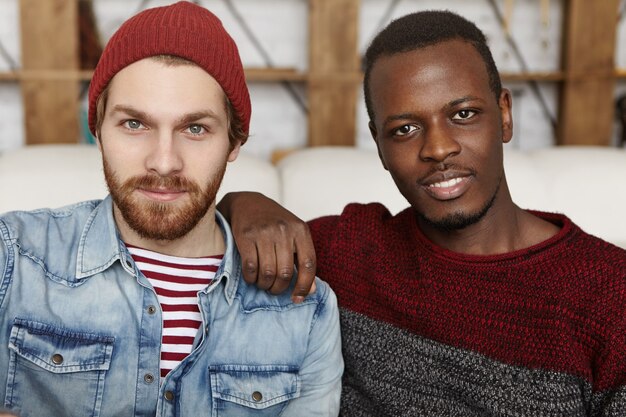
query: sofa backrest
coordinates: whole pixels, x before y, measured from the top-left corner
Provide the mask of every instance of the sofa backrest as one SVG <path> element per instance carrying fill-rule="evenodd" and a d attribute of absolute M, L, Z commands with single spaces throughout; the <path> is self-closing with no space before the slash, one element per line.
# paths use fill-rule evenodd
<path fill-rule="evenodd" d="M 46 207 L 58 207 L 79 201 L 103 198 L 107 193 L 102 171 L 102 164 L 99 151 L 95 146 L 87 145 L 34 145 L 0 153 L 0 213 L 13 210 L 27 210 Z"/>
<path fill-rule="evenodd" d="M 626 150 L 613 148 L 587 147 L 559 147 L 530 151 L 521 151 L 505 147 L 505 171 L 513 199 L 520 207 L 565 213 L 588 232 L 626 248 L 626 188 L 623 183 L 626 178 Z M 347 203 L 380 201 L 395 213 L 409 205 L 396 188 L 388 172 L 384 170 L 375 151 L 352 148 L 329 147 L 298 150 L 287 156 L 275 166 L 266 161 L 242 153 L 234 163 L 229 164 L 218 198 L 230 191 L 244 190 L 259 191 L 280 202 L 300 217 L 307 220 L 324 215 L 338 214 Z M 101 198 L 107 193 L 102 174 L 100 152 L 92 145 L 35 145 L 0 153 L 0 212 L 60 206 L 83 200 Z"/>
<path fill-rule="evenodd" d="M 375 151 L 343 147 L 319 147 L 300 150 L 288 155 L 277 164 L 282 183 L 283 202 L 284 206 L 302 218 L 308 220 L 325 215 L 340 214 L 344 206 L 351 202 L 367 203 L 377 201 L 383 203 L 391 212 L 396 213 L 409 205 L 397 189 L 390 175 L 383 167 Z"/>
<path fill-rule="evenodd" d="M 557 147 L 524 152 L 506 145 L 504 157 L 505 173 L 513 200 L 522 208 L 564 213 L 586 231 L 625 248 L 626 240 L 626 149 L 602 147 Z M 281 173 L 284 205 L 302 218 L 309 219 L 323 215 L 340 213 L 343 206 L 349 202 L 381 201 L 394 213 L 409 205 L 395 186 L 388 172 L 384 170 L 375 151 L 350 148 L 310 148 L 290 154 L 277 165 Z"/>
<path fill-rule="evenodd" d="M 0 153 L 0 213 L 13 210 L 27 210 L 45 207 L 58 207 L 85 200 L 100 199 L 108 194 L 102 171 L 101 154 L 94 145 L 33 145 Z M 218 195 L 219 200 L 227 191 L 259 191 L 276 200 L 281 201 L 279 173 L 271 163 L 245 154 L 240 154 L 237 160 L 227 166 L 226 174 Z"/>
<path fill-rule="evenodd" d="M 626 248 L 626 149 L 603 147 L 577 146 L 568 146 L 521 152 L 512 150 L 505 153 L 505 166 L 507 178 L 513 200 L 521 207 L 563 213 L 569 217 L 585 231 Z"/>

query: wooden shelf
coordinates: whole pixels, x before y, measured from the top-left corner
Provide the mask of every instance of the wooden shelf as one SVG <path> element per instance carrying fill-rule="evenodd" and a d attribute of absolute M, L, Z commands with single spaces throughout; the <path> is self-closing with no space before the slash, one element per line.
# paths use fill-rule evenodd
<path fill-rule="evenodd" d="M 0 72 L 0 82 L 12 82 L 19 81 L 19 76 L 16 72 L 12 71 L 3 71 L 5 72 Z"/>
<path fill-rule="evenodd" d="M 24 80 L 69 80 L 90 81 L 93 72 L 89 70 L 78 71 L 70 70 L 31 70 L 21 71 L 10 71 L 0 72 L 0 81 L 11 82 L 18 82 Z M 289 68 L 262 68 L 253 67 L 249 68 L 245 68 L 245 75 L 247 80 L 251 82 L 279 82 L 283 81 L 304 82 L 317 79 L 317 75 Z M 554 82 L 563 81 L 567 76 L 561 72 L 547 72 L 513 73 L 503 72 L 500 77 L 505 81 L 539 81 Z M 364 74 L 358 72 L 351 73 L 336 74 L 331 77 L 336 80 L 352 81 L 361 82 Z M 615 72 L 615 78 L 626 78 L 626 69 Z M 330 79 L 327 75 L 323 79 Z"/>
<path fill-rule="evenodd" d="M 89 70 L 84 70 L 80 71 L 74 70 L 19 70 L 17 71 L 10 71 L 0 72 L 0 82 L 17 82 L 27 80 L 65 80 L 90 81 L 93 71 Z M 308 78 L 307 73 L 296 70 L 292 68 L 246 68 L 245 71 L 246 80 L 254 82 L 276 82 L 283 81 L 306 82 Z"/>
<path fill-rule="evenodd" d="M 620 68 L 615 71 L 615 78 L 620 79 L 626 79 L 626 69 L 624 69 Z"/>
<path fill-rule="evenodd" d="M 292 68 L 244 68 L 246 81 L 257 82 L 277 82 L 282 81 L 305 82 L 307 81 L 308 77 L 306 72 L 299 71 Z"/>
<path fill-rule="evenodd" d="M 551 82 L 558 82 L 566 80 L 566 76 L 563 72 L 557 71 L 555 72 L 537 72 L 517 73 L 501 72 L 501 79 L 504 81 L 510 81 L 508 82 L 517 81 L 528 81 Z"/>
<path fill-rule="evenodd" d="M 0 72 L 0 81 L 12 81 L 16 82 L 23 81 L 31 81 L 35 80 L 39 81 L 60 80 L 67 80 L 90 81 L 93 71 L 63 70 L 17 70 L 19 71 Z"/>
<path fill-rule="evenodd" d="M 90 81 L 93 72 L 88 70 L 81 71 L 65 70 L 47 70 L 37 71 L 31 70 L 29 71 L 10 71 L 0 72 L 0 81 L 11 82 L 18 82 L 24 80 L 69 80 Z M 245 75 L 247 80 L 253 82 L 278 82 L 283 81 L 304 82 L 316 78 L 316 75 L 309 75 L 308 73 L 289 68 L 245 68 Z M 557 81 L 562 81 L 566 78 L 562 72 L 546 73 L 541 72 L 533 73 L 509 73 L 505 72 L 500 74 L 504 81 L 527 81 L 531 80 L 552 82 Z M 338 80 L 350 80 L 361 81 L 363 76 L 362 73 L 357 72 L 349 74 L 337 74 L 334 78 Z M 616 78 L 626 78 L 626 70 L 621 70 L 616 72 Z"/>

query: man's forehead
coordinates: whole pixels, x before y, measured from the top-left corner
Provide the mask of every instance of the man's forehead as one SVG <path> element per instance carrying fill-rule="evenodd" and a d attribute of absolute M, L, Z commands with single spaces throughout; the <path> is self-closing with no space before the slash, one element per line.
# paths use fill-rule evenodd
<path fill-rule="evenodd" d="M 372 68 L 370 82 L 373 95 L 377 89 L 385 89 L 392 85 L 396 86 L 402 85 L 409 90 L 418 83 L 423 89 L 425 84 L 444 78 L 450 82 L 484 83 L 484 87 L 489 87 L 489 76 L 486 65 L 478 52 L 471 43 L 455 39 L 404 52 L 382 56 L 377 60 Z"/>
<path fill-rule="evenodd" d="M 476 48 L 469 42 L 457 38 L 453 38 L 417 48 L 404 51 L 381 55 L 374 64 L 371 71 L 373 72 L 389 63 L 404 65 L 413 69 L 418 69 L 423 66 L 437 64 L 443 65 L 448 63 L 452 63 L 456 64 L 461 63 L 472 65 L 481 64 L 483 69 L 486 71 L 482 58 Z M 460 67 L 457 69 L 461 70 L 464 68 Z"/>
<path fill-rule="evenodd" d="M 472 44 L 464 41 L 446 41 L 410 51 L 397 53 L 381 57 L 373 67 L 369 84 L 372 110 L 376 118 L 386 118 L 393 114 L 403 114 L 418 111 L 439 111 L 446 108 L 452 108 L 458 103 L 477 100 L 485 102 L 492 100 L 493 96 L 489 81 L 489 75 L 483 60 Z"/>
<path fill-rule="evenodd" d="M 106 114 L 110 115 L 114 113 L 143 114 L 152 118 L 159 118 L 178 120 L 182 118 L 187 119 L 189 114 L 204 114 L 208 117 L 219 119 L 226 118 L 226 95 L 222 88 L 213 77 L 204 70 L 196 65 L 172 65 L 151 58 L 147 58 L 130 65 L 117 73 L 112 79 L 109 85 L 106 107 Z"/>
<path fill-rule="evenodd" d="M 207 88 L 216 94 L 218 91 L 221 96 L 226 97 L 224 90 L 214 77 L 202 68 L 191 61 L 172 61 L 160 59 L 157 57 L 148 57 L 130 64 L 116 73 L 109 83 L 109 89 L 123 81 L 125 83 L 123 92 L 145 89 L 149 92 L 156 93 L 162 90 L 149 90 L 155 86 L 159 86 L 163 88 L 187 88 L 192 91 L 198 88 Z"/>

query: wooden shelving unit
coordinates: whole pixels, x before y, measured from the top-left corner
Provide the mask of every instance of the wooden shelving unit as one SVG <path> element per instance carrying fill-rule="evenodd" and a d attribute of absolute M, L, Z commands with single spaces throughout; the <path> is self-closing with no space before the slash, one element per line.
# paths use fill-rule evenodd
<path fill-rule="evenodd" d="M 0 81 L 11 82 L 19 82 L 27 80 L 71 80 L 89 82 L 94 71 L 88 70 L 18 70 L 20 71 L 0 72 Z M 247 81 L 260 82 L 274 82 L 283 81 L 306 82 L 308 78 L 307 74 L 297 70 L 288 68 L 245 68 L 245 74 Z"/>
<path fill-rule="evenodd" d="M 560 82 L 565 80 L 565 74 L 559 71 L 557 72 L 539 72 L 517 73 L 513 73 L 501 72 L 501 79 L 504 81 L 526 81 L 549 82 Z"/>
<path fill-rule="evenodd" d="M 557 140 L 558 144 L 577 145 L 609 145 L 611 141 L 614 113 L 614 93 L 616 77 L 615 58 L 616 33 L 620 0 L 589 1 L 585 0 L 566 0 L 564 18 L 564 43 L 562 47 L 562 70 L 566 75 L 560 87 L 560 100 L 557 130 Z"/>
<path fill-rule="evenodd" d="M 19 71 L 0 73 L 0 82 L 18 82 L 22 90 L 26 123 L 26 144 L 73 142 L 79 139 L 79 95 L 81 84 L 89 81 L 92 72 L 80 70 L 78 13 L 80 0 L 20 0 L 22 67 Z M 565 0 L 561 71 L 545 73 L 502 73 L 504 81 L 523 81 L 552 82 L 560 84 L 560 99 L 557 134 L 557 144 L 606 145 L 610 144 L 613 122 L 613 100 L 615 80 L 626 79 L 626 69 L 614 69 L 616 27 L 618 19 L 619 0 Z M 310 146 L 331 145 L 354 145 L 356 132 L 356 105 L 362 80 L 357 45 L 360 0 L 309 0 L 309 71 L 303 72 L 288 68 L 246 68 L 246 78 L 252 82 L 300 82 L 305 84 L 308 95 L 308 129 Z"/>

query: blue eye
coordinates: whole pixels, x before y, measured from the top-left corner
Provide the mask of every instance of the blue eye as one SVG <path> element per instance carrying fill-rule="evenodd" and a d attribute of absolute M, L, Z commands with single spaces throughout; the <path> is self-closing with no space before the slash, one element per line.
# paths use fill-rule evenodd
<path fill-rule="evenodd" d="M 186 129 L 190 134 L 198 136 L 201 135 L 205 134 L 208 130 L 203 126 L 199 124 L 192 124 Z"/>
<path fill-rule="evenodd" d="M 142 128 L 143 126 L 143 124 L 137 120 L 133 119 L 132 119 L 124 122 L 122 125 L 131 130 L 137 130 Z"/>

